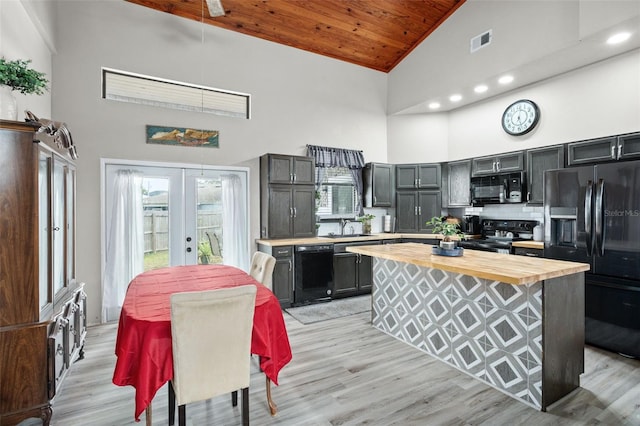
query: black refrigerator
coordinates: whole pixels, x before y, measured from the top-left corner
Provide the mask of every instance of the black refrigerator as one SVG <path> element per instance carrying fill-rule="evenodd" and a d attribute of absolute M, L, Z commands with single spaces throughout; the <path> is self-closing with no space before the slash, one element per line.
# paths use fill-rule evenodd
<path fill-rule="evenodd" d="M 591 264 L 591 269 L 585 275 L 585 337 L 586 343 L 640 359 L 640 161 L 628 161 L 546 171 L 544 179 L 544 216 L 545 238 L 544 257 Z"/>

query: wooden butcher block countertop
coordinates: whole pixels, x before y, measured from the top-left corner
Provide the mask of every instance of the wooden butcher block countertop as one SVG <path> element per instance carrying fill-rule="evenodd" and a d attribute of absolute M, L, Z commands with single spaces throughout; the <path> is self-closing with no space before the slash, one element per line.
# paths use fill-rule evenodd
<path fill-rule="evenodd" d="M 515 241 L 511 243 L 513 247 L 519 247 L 535 249 L 540 249 L 540 250 L 544 249 L 544 242 L 540 241 Z"/>
<path fill-rule="evenodd" d="M 524 256 L 515 256 L 475 250 L 465 250 L 463 256 L 459 257 L 440 256 L 432 254 L 432 246 L 416 243 L 401 243 L 384 245 L 347 247 L 347 251 L 355 253 L 423 266 L 466 275 L 518 285 L 530 284 L 540 281 L 586 271 L 590 268 L 588 264 Z"/>

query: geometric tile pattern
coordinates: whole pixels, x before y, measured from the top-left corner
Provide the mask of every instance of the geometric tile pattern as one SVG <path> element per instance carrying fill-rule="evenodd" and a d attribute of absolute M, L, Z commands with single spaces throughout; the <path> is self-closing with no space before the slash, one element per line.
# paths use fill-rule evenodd
<path fill-rule="evenodd" d="M 538 282 L 530 285 L 513 285 L 406 263 L 373 257 L 374 283 L 372 292 L 373 304 L 372 320 L 373 326 L 499 389 L 528 404 L 540 409 L 541 405 L 542 351 L 542 284 Z"/>

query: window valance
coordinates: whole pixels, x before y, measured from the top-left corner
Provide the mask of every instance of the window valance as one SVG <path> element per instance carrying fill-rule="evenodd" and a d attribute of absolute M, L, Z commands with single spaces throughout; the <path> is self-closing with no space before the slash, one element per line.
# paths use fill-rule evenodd
<path fill-rule="evenodd" d="M 333 167 L 345 167 L 349 169 L 362 169 L 365 164 L 364 157 L 362 151 L 311 145 L 307 145 L 307 155 L 314 158 L 316 167 L 328 168 Z"/>

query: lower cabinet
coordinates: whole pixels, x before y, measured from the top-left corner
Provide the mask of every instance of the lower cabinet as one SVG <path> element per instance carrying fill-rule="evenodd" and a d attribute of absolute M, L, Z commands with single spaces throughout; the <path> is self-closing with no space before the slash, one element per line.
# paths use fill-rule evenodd
<path fill-rule="evenodd" d="M 275 257 L 276 261 L 273 274 L 272 283 L 273 287 L 272 291 L 279 301 L 282 308 L 287 308 L 291 306 L 293 302 L 294 277 L 293 272 L 293 246 L 271 246 L 262 244 L 258 244 L 258 250 L 266 253 Z"/>
<path fill-rule="evenodd" d="M 348 246 L 375 245 L 379 245 L 381 241 L 369 241 L 367 242 L 334 244 L 333 268 L 334 276 L 334 285 L 333 298 L 347 297 L 371 292 L 373 280 L 372 265 L 373 265 L 371 257 L 345 251 Z"/>

